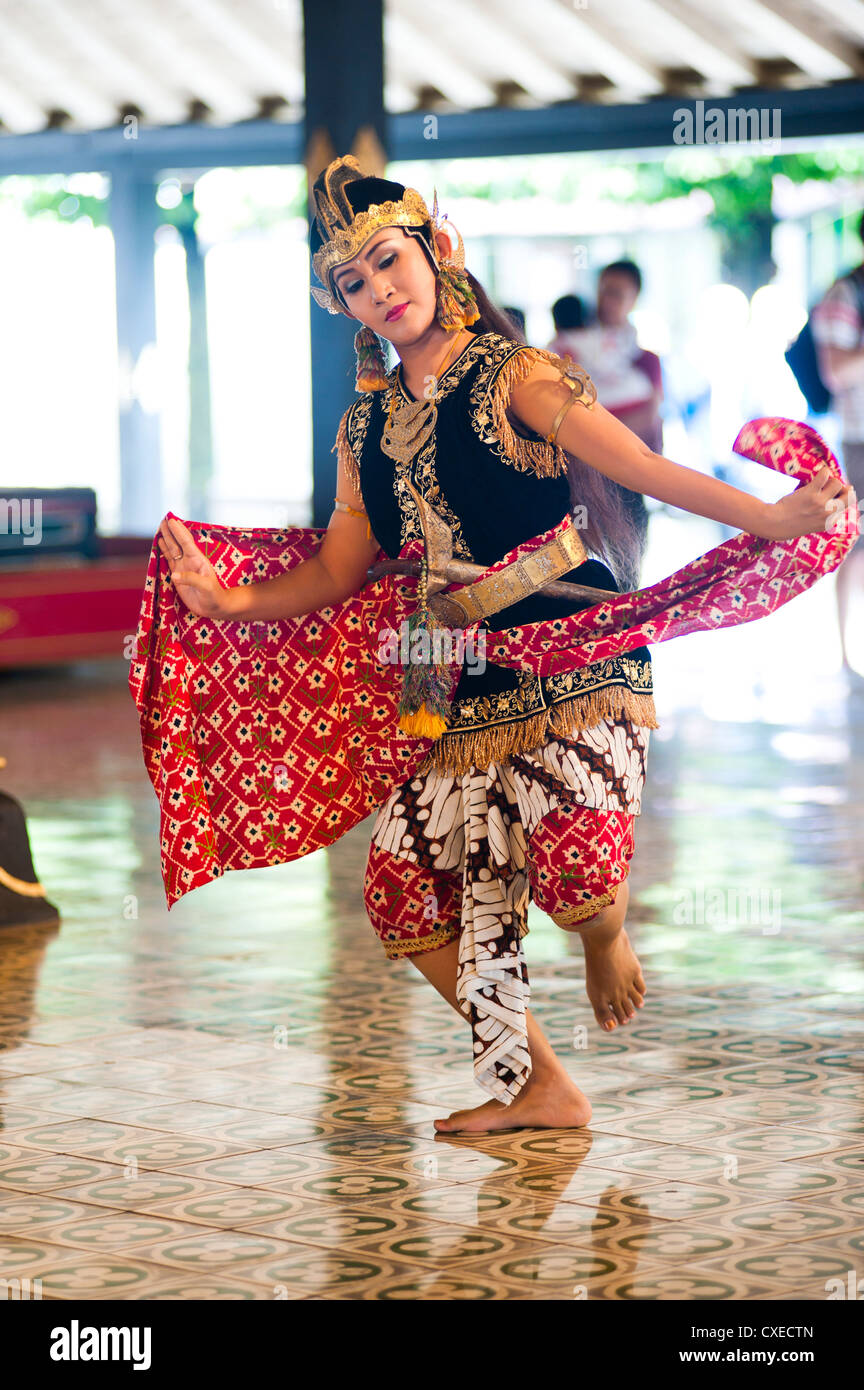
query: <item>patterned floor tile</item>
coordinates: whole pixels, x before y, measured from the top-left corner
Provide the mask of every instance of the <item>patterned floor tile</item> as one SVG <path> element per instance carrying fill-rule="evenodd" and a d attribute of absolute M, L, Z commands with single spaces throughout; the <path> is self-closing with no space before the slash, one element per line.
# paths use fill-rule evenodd
<path fill-rule="evenodd" d="M 200 1191 L 193 1195 L 179 1198 L 165 1197 L 140 1206 L 139 1210 L 151 1215 L 162 1216 L 179 1222 L 190 1223 L 219 1230 L 236 1229 L 287 1216 L 305 1206 L 304 1200 L 289 1193 L 246 1187 L 233 1187 L 221 1186 L 218 1191 L 215 1184 L 198 1184 L 202 1188 L 213 1188 L 210 1192 Z"/>
<path fill-rule="evenodd" d="M 0 1191 L 7 1189 L 24 1192 L 50 1191 L 72 1185 L 111 1178 L 123 1173 L 118 1165 L 40 1150 L 27 1150 L 19 1149 L 16 1156 L 0 1162 Z"/>
<path fill-rule="evenodd" d="M 230 1126 L 248 1122 L 250 1112 L 239 1107 L 224 1106 L 216 1103 L 183 1101 L 179 1102 L 166 1102 L 166 1097 L 158 1097 L 160 1104 L 152 1104 L 157 1098 L 149 1095 L 134 1113 L 134 1124 L 141 1128 L 165 1132 L 176 1130 L 190 1134 L 218 1131 L 223 1134 Z"/>
<path fill-rule="evenodd" d="M 298 1253 L 253 1265 L 244 1265 L 242 1272 L 244 1281 L 266 1285 L 272 1292 L 272 1296 L 313 1295 L 361 1297 L 374 1285 L 398 1276 L 410 1281 L 417 1277 L 415 1266 L 376 1256 L 365 1256 L 348 1251 L 328 1250 L 308 1246 L 298 1248 Z"/>
<path fill-rule="evenodd" d="M 518 1220 L 530 1218 L 537 1209 L 546 1214 L 555 1204 L 535 1197 L 531 1194 L 521 1194 L 505 1186 L 498 1188 L 487 1185 L 455 1184 L 428 1184 L 421 1190 L 414 1188 L 407 1191 L 372 1199 L 362 1209 L 377 1217 L 405 1217 L 426 1222 L 439 1221 L 447 1226 L 464 1227 L 475 1230 L 502 1229 L 524 1238 L 534 1238 L 534 1231 L 521 1231 Z M 560 1203 L 562 1209 L 570 1204 Z"/>
<path fill-rule="evenodd" d="M 152 1095 L 105 1087 L 87 1087 L 80 1085 L 64 1084 L 63 1090 L 55 1095 L 47 1095 L 39 1101 L 41 1110 L 45 1113 L 42 1122 L 48 1122 L 50 1116 L 68 1116 L 99 1119 L 124 1123 L 131 1117 L 130 1123 L 136 1123 L 135 1116 L 142 1106 L 154 1104 Z"/>
<path fill-rule="evenodd" d="M 763 1125 L 753 1128 L 745 1127 L 731 1131 L 722 1136 L 697 1141 L 699 1147 L 752 1158 L 773 1159 L 782 1160 L 826 1155 L 845 1148 L 853 1136 L 835 1137 L 785 1125 Z"/>
<path fill-rule="evenodd" d="M 451 1181 L 441 1176 L 423 1175 L 387 1170 L 378 1164 L 374 1169 L 366 1167 L 345 1167 L 339 1170 L 337 1165 L 331 1165 L 328 1172 L 281 1181 L 268 1186 L 268 1192 L 290 1196 L 305 1200 L 316 1200 L 345 1205 L 364 1204 L 379 1197 L 394 1199 L 427 1191 L 433 1186 L 443 1186 Z"/>
<path fill-rule="evenodd" d="M 703 1225 L 709 1216 L 737 1209 L 753 1202 L 752 1196 L 747 1198 L 729 1184 L 722 1188 L 679 1182 L 659 1183 L 653 1180 L 634 1179 L 634 1186 L 626 1186 L 623 1175 L 613 1175 L 621 1179 L 619 1187 L 610 1186 L 604 1193 L 591 1197 L 587 1196 L 577 1200 L 590 1201 L 626 1213 L 656 1220 L 677 1221 L 687 1220 L 694 1224 Z"/>
<path fill-rule="evenodd" d="M 719 1081 L 703 1082 L 659 1081 L 632 1086 L 618 1092 L 616 1099 L 655 1110 L 675 1108 L 686 1105 L 694 1105 L 733 1094 L 731 1086 Z"/>
<path fill-rule="evenodd" d="M 489 1262 L 516 1252 L 526 1244 L 498 1230 L 473 1230 L 466 1228 L 444 1226 L 440 1223 L 412 1222 L 405 1229 L 397 1232 L 364 1237 L 352 1244 L 351 1249 L 375 1257 L 393 1258 L 416 1267 L 435 1266 L 458 1270 L 487 1267 Z"/>
<path fill-rule="evenodd" d="M 135 1247 L 134 1254 L 136 1258 L 158 1266 L 197 1271 L 226 1271 L 230 1269 L 240 1271 L 243 1267 L 264 1261 L 282 1259 L 298 1253 L 302 1247 L 295 1243 L 277 1239 L 259 1232 L 243 1232 L 231 1229 L 198 1231 L 190 1235 L 187 1231 L 183 1233 L 161 1238 Z"/>
<path fill-rule="evenodd" d="M 500 1187 L 505 1185 L 520 1195 L 530 1195 L 546 1201 L 571 1201 L 592 1200 L 599 1204 L 606 1201 L 610 1194 L 632 1193 L 636 1194 L 657 1184 L 658 1179 L 641 1175 L 623 1174 L 596 1166 L 581 1166 L 570 1164 L 544 1166 L 533 1163 L 515 1174 L 511 1173 L 485 1180 L 489 1186 Z"/>
<path fill-rule="evenodd" d="M 92 1060 L 92 1053 L 59 1046 L 48 1046 L 26 1043 L 5 1050 L 2 1055 L 2 1071 L 8 1075 L 37 1075 L 54 1074 L 55 1079 L 75 1079 L 74 1073 L 77 1068 L 84 1070 Z M 71 1076 L 60 1075 L 72 1072 Z"/>
<path fill-rule="evenodd" d="M 56 1259 L 38 1268 L 43 1298 L 74 1301 L 113 1300 L 125 1299 L 132 1294 L 143 1297 L 148 1296 L 172 1277 L 173 1271 L 120 1254 L 87 1255 L 80 1251 L 70 1249 L 62 1260 Z"/>
<path fill-rule="evenodd" d="M 15 1132 L 22 1143 L 29 1147 L 75 1156 L 104 1157 L 106 1149 L 114 1147 L 123 1140 L 145 1135 L 145 1131 L 138 1130 L 133 1127 L 94 1119 L 83 1118 L 57 1122 L 56 1118 L 49 1117 L 49 1123 L 40 1123 Z"/>
<path fill-rule="evenodd" d="M 861 1217 L 851 1212 L 835 1209 L 828 1205 L 829 1197 L 824 1205 L 816 1198 L 780 1200 L 718 1213 L 705 1219 L 701 1224 L 706 1229 L 716 1227 L 724 1230 L 751 1233 L 770 1240 L 773 1245 L 785 1241 L 796 1243 L 817 1237 L 822 1244 L 830 1244 L 834 1238 L 862 1230 Z"/>
<path fill-rule="evenodd" d="M 234 1186 L 263 1189 L 295 1179 L 342 1170 L 347 1164 L 314 1154 L 307 1154 L 307 1145 L 296 1149 L 272 1149 L 243 1153 L 202 1162 L 165 1165 L 162 1172 Z"/>
<path fill-rule="evenodd" d="M 724 1276 L 734 1279 L 765 1281 L 772 1286 L 791 1286 L 811 1289 L 815 1296 L 825 1297 L 830 1290 L 828 1281 L 838 1279 L 845 1281 L 850 1267 L 848 1255 L 823 1246 L 816 1240 L 798 1244 L 788 1243 L 772 1248 L 693 1261 L 688 1264 L 688 1273 Z"/>
<path fill-rule="evenodd" d="M 23 1133 L 39 1125 L 51 1124 L 55 1117 L 49 1108 L 36 1108 L 28 1103 L 23 1105 L 11 1104 L 0 1104 L 0 1122 L 2 1122 L 2 1141 L 10 1143 L 23 1143 Z"/>
<path fill-rule="evenodd" d="M 739 1171 L 734 1182 L 736 1190 L 769 1199 L 816 1196 L 821 1198 L 832 1191 L 842 1191 L 860 1185 L 860 1175 L 852 1176 L 823 1170 L 813 1162 L 784 1160 L 769 1166 L 750 1167 Z"/>
<path fill-rule="evenodd" d="M 634 1074 L 649 1072 L 659 1076 L 679 1078 L 686 1075 L 696 1074 L 728 1066 L 728 1060 L 717 1050 L 704 1049 L 700 1051 L 668 1047 L 649 1050 L 631 1058 L 628 1064 Z"/>
<path fill-rule="evenodd" d="M 733 1278 L 705 1270 L 695 1270 L 692 1266 L 674 1271 L 663 1265 L 655 1265 L 653 1269 L 622 1277 L 618 1275 L 595 1283 L 590 1290 L 590 1299 L 597 1301 L 641 1301 L 736 1302 L 777 1297 L 776 1286 L 746 1278 L 739 1274 Z"/>
<path fill-rule="evenodd" d="M 273 1220 L 246 1222 L 236 1228 L 296 1244 L 347 1250 L 363 1241 L 395 1237 L 417 1228 L 427 1229 L 428 1220 L 413 1218 L 398 1210 L 395 1204 L 386 1204 L 373 1211 L 373 1202 L 359 1209 L 326 1202 L 309 1202 L 294 1214 Z"/>
<path fill-rule="evenodd" d="M 230 1272 L 202 1273 L 191 1278 L 181 1277 L 138 1292 L 124 1292 L 124 1301 L 146 1300 L 153 1301 L 211 1302 L 216 1301 L 265 1301 L 273 1296 L 264 1286 L 248 1284 Z"/>
<path fill-rule="evenodd" d="M 56 1223 L 105 1214 L 105 1209 L 92 1204 L 50 1196 L 41 1193 L 17 1194 L 5 1189 L 0 1202 L 0 1234 L 28 1235 L 37 1239 Z"/>
<path fill-rule="evenodd" d="M 734 1132 L 740 1127 L 738 1121 L 717 1115 L 700 1112 L 700 1106 L 693 1106 L 681 1111 L 665 1110 L 646 1112 L 640 1108 L 635 1116 L 628 1112 L 603 1122 L 597 1122 L 592 1118 L 591 1131 L 630 1138 L 646 1147 L 651 1142 L 677 1144 L 688 1143 L 701 1148 L 708 1139 L 717 1139 Z"/>
<path fill-rule="evenodd" d="M 45 756 L 25 762 L 21 787 L 43 876 L 64 906 L 63 934 L 5 934 L 0 1022 L 0 1237 L 6 1262 L 40 1273 L 46 1300 L 307 1301 L 825 1301 L 833 1270 L 859 1269 L 864 1258 L 864 1027 L 857 984 L 861 889 L 848 869 L 851 824 L 861 816 L 864 739 L 849 740 L 847 805 L 796 801 L 796 821 L 777 821 L 768 793 L 794 744 L 795 779 L 821 787 L 820 733 L 706 718 L 694 709 L 654 746 L 656 786 L 677 786 L 683 766 L 698 795 L 648 800 L 639 828 L 629 916 L 650 992 L 635 1021 L 606 1036 L 593 1023 L 580 944 L 533 908 L 527 947 L 534 1009 L 567 1071 L 592 1099 L 592 1124 L 579 1130 L 519 1130 L 439 1137 L 432 1121 L 488 1099 L 473 1081 L 465 1025 L 408 962 L 386 963 L 365 919 L 361 888 L 368 833 L 359 826 L 325 854 L 257 876 L 229 875 L 202 904 L 186 898 L 168 925 L 151 833 L 153 797 L 130 727 L 126 668 L 117 673 L 100 681 L 12 682 L 3 715 L 16 748 L 37 737 Z M 784 879 L 784 931 L 776 937 L 673 923 L 680 893 L 739 884 L 745 859 Z M 135 939 L 109 906 L 131 890 L 140 895 Z M 852 727 L 852 706 L 840 703 L 830 716 L 836 729 Z M 734 806 L 735 836 L 715 835 L 727 803 Z M 101 845 L 99 872 L 80 872 L 95 844 Z"/>
<path fill-rule="evenodd" d="M 503 1281 L 536 1297 L 559 1296 L 579 1297 L 583 1294 L 590 1297 L 592 1289 L 598 1281 L 613 1275 L 624 1276 L 653 1268 L 651 1259 L 639 1260 L 608 1251 L 600 1253 L 577 1246 L 554 1246 L 537 1242 L 524 1242 L 502 1256 L 495 1257 L 483 1264 L 482 1271 L 487 1278 Z"/>
<path fill-rule="evenodd" d="M 136 1174 L 133 1169 L 126 1173 L 119 1169 L 120 1176 L 72 1185 L 51 1191 L 50 1196 L 128 1211 L 146 1211 L 151 1209 L 152 1204 L 164 1201 L 192 1200 L 213 1193 L 224 1193 L 231 1190 L 226 1184 L 203 1181 L 192 1177 L 151 1171 Z"/>
<path fill-rule="evenodd" d="M 448 1143 L 467 1148 L 474 1146 L 481 1147 L 484 1152 L 512 1155 L 544 1162 L 558 1158 L 597 1163 L 604 1167 L 605 1156 L 650 1147 L 639 1140 L 611 1133 L 595 1132 L 592 1126 L 578 1129 L 552 1129 L 540 1130 L 526 1128 L 482 1137 L 482 1146 L 477 1144 L 478 1136 L 448 1136 Z"/>
<path fill-rule="evenodd" d="M 505 1176 L 513 1181 L 533 1171 L 545 1170 L 550 1159 L 533 1159 L 492 1146 L 485 1150 L 476 1144 L 468 1145 L 439 1140 L 434 1142 L 422 1141 L 410 1154 L 400 1157 L 383 1158 L 377 1161 L 376 1167 L 379 1172 L 393 1172 L 413 1178 L 458 1183 L 471 1183 Z"/>
<path fill-rule="evenodd" d="M 17 1277 L 39 1278 L 45 1268 L 80 1255 L 78 1251 L 63 1248 L 45 1239 L 44 1235 L 39 1239 L 32 1239 L 25 1236 L 7 1235 L 0 1237 L 0 1278 Z"/>
<path fill-rule="evenodd" d="M 735 1184 L 743 1166 L 759 1166 L 765 1159 L 728 1152 L 714 1152 L 708 1149 L 663 1144 L 612 1155 L 598 1161 L 606 1169 L 621 1173 L 645 1176 L 651 1178 L 725 1187 L 730 1183 Z"/>
<path fill-rule="evenodd" d="M 692 1109 L 699 1114 L 726 1116 L 742 1122 L 750 1121 L 753 1125 L 777 1123 L 820 1132 L 831 1122 L 847 1119 L 856 1113 L 853 1106 L 813 1096 L 781 1093 L 771 1094 L 740 1095 L 707 1102 Z"/>
<path fill-rule="evenodd" d="M 100 1210 L 92 1206 L 84 1217 L 79 1215 L 43 1226 L 43 1237 L 45 1241 L 62 1249 L 68 1247 L 93 1253 L 106 1252 L 122 1255 L 138 1246 L 160 1239 L 179 1238 L 185 1235 L 199 1234 L 200 1229 L 190 1224 L 137 1213 Z"/>
<path fill-rule="evenodd" d="M 361 1126 L 376 1129 L 398 1130 L 407 1129 L 428 1135 L 434 1131 L 432 1121 L 441 1115 L 441 1107 L 423 1102 L 381 1098 L 376 1100 L 339 1102 L 321 1108 L 321 1118 L 351 1128 Z"/>

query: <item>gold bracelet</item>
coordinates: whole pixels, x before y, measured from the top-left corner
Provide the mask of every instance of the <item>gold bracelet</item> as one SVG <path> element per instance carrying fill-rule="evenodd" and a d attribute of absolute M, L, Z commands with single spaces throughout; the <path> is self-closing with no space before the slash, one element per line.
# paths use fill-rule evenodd
<path fill-rule="evenodd" d="M 367 518 L 367 539 L 371 539 L 371 525 L 368 519 L 368 513 L 364 510 L 356 509 L 337 498 L 334 498 L 334 505 L 336 510 L 341 510 L 355 516 Z"/>

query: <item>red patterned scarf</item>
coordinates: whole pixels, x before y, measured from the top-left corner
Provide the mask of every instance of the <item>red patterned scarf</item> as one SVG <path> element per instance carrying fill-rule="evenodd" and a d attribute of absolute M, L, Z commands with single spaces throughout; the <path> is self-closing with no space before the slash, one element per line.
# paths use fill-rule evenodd
<path fill-rule="evenodd" d="M 129 683 L 140 717 L 145 764 L 159 800 L 162 872 L 169 909 L 182 895 L 230 870 L 286 863 L 334 842 L 378 807 L 391 790 L 413 776 L 427 756 L 433 740 L 402 733 L 397 726 L 403 670 L 378 658 L 384 629 L 399 631 L 416 605 L 416 580 L 386 575 L 342 604 L 295 619 L 249 622 L 197 618 L 181 603 L 169 581 L 168 565 L 153 541 Z M 601 659 L 698 630 L 737 625 L 769 614 L 838 566 L 854 543 L 858 530 L 849 527 L 784 542 L 765 541 L 742 532 L 648 589 L 615 596 L 575 615 L 488 634 L 487 660 L 544 674 L 573 670 Z M 272 578 L 316 553 L 326 532 L 319 528 L 245 529 L 185 523 L 227 586 Z M 750 422 L 736 439 L 735 452 L 806 482 L 826 463 L 841 475 L 835 458 L 816 431 L 795 422 L 772 418 Z M 573 521 L 569 518 L 513 550 L 486 571 L 490 574 L 542 544 Z M 400 552 L 403 557 L 420 555 L 420 542 L 410 540 Z M 460 666 L 453 665 L 453 690 Z"/>

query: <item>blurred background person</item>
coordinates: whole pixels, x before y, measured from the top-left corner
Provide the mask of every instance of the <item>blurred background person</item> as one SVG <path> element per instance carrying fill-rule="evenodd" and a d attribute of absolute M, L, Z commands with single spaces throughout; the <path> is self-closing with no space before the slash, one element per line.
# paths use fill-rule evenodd
<path fill-rule="evenodd" d="M 811 315 L 812 331 L 818 357 L 820 374 L 832 397 L 840 422 L 841 460 L 847 478 L 859 499 L 864 499 L 864 266 L 864 261 L 833 283 Z M 864 578 L 864 536 L 859 536 L 852 551 L 836 573 L 836 600 L 844 673 L 863 679 L 849 661 L 847 641 L 848 616 L 853 594 L 861 589 Z M 863 214 L 858 225 L 858 236 L 864 241 L 864 218 Z"/>
<path fill-rule="evenodd" d="M 552 314 L 555 331 L 555 336 L 548 347 L 559 356 L 573 358 L 575 339 L 572 335 L 587 326 L 589 319 L 589 313 L 581 297 L 569 292 L 556 300 L 552 307 Z"/>
<path fill-rule="evenodd" d="M 663 431 L 660 411 L 663 395 L 661 362 L 656 353 L 640 348 L 635 327 L 629 317 L 637 302 L 642 286 L 642 277 L 638 266 L 631 259 L 610 263 L 601 271 L 598 282 L 596 320 L 582 327 L 562 325 L 551 347 L 556 351 L 555 343 L 566 344 L 566 354 L 582 365 L 592 378 L 602 405 L 623 422 L 654 452 L 663 453 Z M 650 515 L 643 494 L 622 487 L 623 498 L 637 525 L 644 545 Z M 576 296 L 567 296 L 552 309 L 558 329 L 562 304 L 565 322 L 577 313 L 566 301 L 574 300 L 582 307 Z"/>
<path fill-rule="evenodd" d="M 523 310 L 515 306 L 505 306 L 502 311 L 507 315 L 522 338 L 525 339 L 526 321 L 525 314 Z"/>

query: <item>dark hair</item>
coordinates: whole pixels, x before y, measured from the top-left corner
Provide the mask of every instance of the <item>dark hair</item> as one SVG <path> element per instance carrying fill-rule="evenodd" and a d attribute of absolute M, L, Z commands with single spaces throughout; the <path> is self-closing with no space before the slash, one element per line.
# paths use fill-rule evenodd
<path fill-rule="evenodd" d="M 584 326 L 586 317 L 584 302 L 580 297 L 574 294 L 565 294 L 555 301 L 552 307 L 553 322 L 556 330 L 564 330 L 579 329 Z"/>
<path fill-rule="evenodd" d="M 642 275 L 636 263 L 628 259 L 623 259 L 606 265 L 600 273 L 601 276 L 608 273 L 616 273 L 628 276 L 634 284 L 638 294 L 642 290 Z"/>
<path fill-rule="evenodd" d="M 506 314 L 514 323 L 521 332 L 525 333 L 525 314 L 523 310 L 515 306 L 502 306 L 502 312 Z"/>

